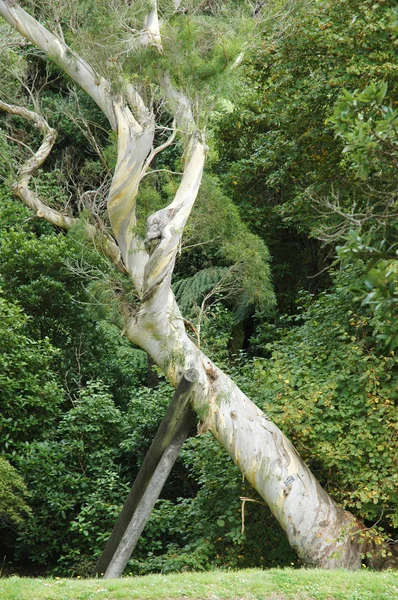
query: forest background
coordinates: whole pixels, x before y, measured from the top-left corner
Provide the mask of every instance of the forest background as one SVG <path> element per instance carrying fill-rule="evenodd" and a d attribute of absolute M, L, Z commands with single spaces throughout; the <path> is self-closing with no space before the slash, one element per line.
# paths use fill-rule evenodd
<path fill-rule="evenodd" d="M 204 183 L 187 229 L 176 270 L 174 289 L 185 317 L 208 354 L 230 374 L 291 439 L 325 489 L 339 504 L 360 518 L 373 541 L 385 540 L 393 553 L 396 543 L 398 523 L 397 424 L 397 200 L 398 125 L 396 57 L 398 14 L 394 1 L 337 1 L 275 3 L 273 18 L 267 19 L 231 78 L 231 89 L 216 99 L 207 125 L 210 150 Z M 120 336 L 118 317 L 124 283 L 82 235 L 83 223 L 96 217 L 92 207 L 105 199 L 115 158 L 115 140 L 97 106 L 36 50 L 1 22 L 0 60 L 1 100 L 36 105 L 58 132 L 55 148 L 33 183 L 47 202 L 69 203 L 82 220 L 68 235 L 54 229 L 15 200 L 10 189 L 16 170 L 40 139 L 35 130 L 19 118 L 1 114 L 0 151 L 0 375 L 1 397 L 0 434 L 0 552 L 7 570 L 74 575 L 91 574 L 173 391 L 143 353 Z M 127 569 L 134 574 L 229 567 L 300 565 L 270 513 L 211 435 L 191 433 Z M 225 33 L 210 51 L 203 42 L 202 27 L 213 28 L 212 2 L 205 2 L 186 30 L 181 26 L 177 42 L 191 63 L 202 52 L 191 73 L 204 88 L 222 69 L 223 56 L 237 41 Z M 176 187 L 177 154 L 172 146 L 159 157 L 140 194 L 140 206 L 156 208 Z M 99 2 L 92 27 L 99 27 L 104 16 Z M 80 3 L 81 17 L 94 11 L 90 3 Z M 66 2 L 60 19 L 72 19 Z"/>

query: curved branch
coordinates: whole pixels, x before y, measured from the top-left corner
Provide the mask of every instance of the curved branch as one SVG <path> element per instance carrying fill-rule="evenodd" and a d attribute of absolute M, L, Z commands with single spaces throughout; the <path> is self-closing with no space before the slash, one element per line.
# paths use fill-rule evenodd
<path fill-rule="evenodd" d="M 19 170 L 16 181 L 12 185 L 13 190 L 26 206 L 35 212 L 37 216 L 43 218 L 52 225 L 68 231 L 76 224 L 77 220 L 50 207 L 41 201 L 35 192 L 29 188 L 29 183 L 33 175 L 50 154 L 56 139 L 56 131 L 50 127 L 45 118 L 37 113 L 20 106 L 8 104 L 0 100 L 0 110 L 24 118 L 33 123 L 43 136 L 43 140 L 39 148 L 22 166 Z M 104 253 L 113 263 L 119 271 L 125 273 L 126 269 L 121 258 L 121 254 L 118 246 L 112 237 L 87 223 L 86 228 L 87 235 L 92 241 L 99 240 Z"/>
<path fill-rule="evenodd" d="M 147 171 L 152 161 L 154 160 L 155 156 L 161 152 L 172 144 L 175 138 L 177 132 L 176 128 L 175 119 L 173 122 L 172 132 L 171 136 L 167 139 L 165 143 L 153 149 L 146 160 L 141 172 L 140 181 L 147 173 Z"/>
<path fill-rule="evenodd" d="M 194 132 L 191 136 L 190 142 L 185 155 L 185 167 L 179 187 L 173 201 L 166 207 L 150 216 L 147 220 L 147 234 L 145 240 L 145 245 L 150 257 L 145 267 L 144 280 L 144 300 L 152 298 L 151 305 L 155 311 L 165 309 L 168 295 L 170 291 L 171 278 L 177 253 L 180 246 L 183 231 L 197 196 L 201 182 L 205 158 L 206 147 L 199 132 Z"/>
<path fill-rule="evenodd" d="M 32 43 L 43 51 L 91 97 L 106 115 L 113 129 L 117 129 L 117 119 L 115 113 L 115 98 L 111 91 L 110 83 L 103 77 L 96 73 L 92 66 L 68 46 L 62 38 L 52 33 L 14 1 L 6 0 L 0 0 L 0 14 L 11 26 Z M 128 99 L 137 111 L 138 115 L 146 120 L 148 112 L 141 97 L 130 84 L 128 94 Z M 133 118 L 136 133 L 141 133 L 143 127 Z"/>
<path fill-rule="evenodd" d="M 17 180 L 13 183 L 12 188 L 16 195 L 32 210 L 39 216 L 43 218 L 54 226 L 64 229 L 70 229 L 74 223 L 75 220 L 71 217 L 64 215 L 44 204 L 32 190 L 28 187 L 31 179 L 34 173 L 43 163 L 50 153 L 55 142 L 56 136 L 56 131 L 50 127 L 46 120 L 40 115 L 21 106 L 11 105 L 4 102 L 0 101 L 0 109 L 10 114 L 16 115 L 26 119 L 34 124 L 34 126 L 43 134 L 43 140 L 38 150 L 34 153 L 32 157 L 25 162 L 19 170 Z"/>
<path fill-rule="evenodd" d="M 113 105 L 108 82 L 97 74 L 91 66 L 83 58 L 78 55 L 60 38 L 49 31 L 34 18 L 15 2 L 8 0 L 0 0 L 0 15 L 15 29 L 31 42 L 43 51 L 57 64 L 83 89 L 90 95 L 107 116 L 113 128 L 116 126 L 113 110 Z"/>

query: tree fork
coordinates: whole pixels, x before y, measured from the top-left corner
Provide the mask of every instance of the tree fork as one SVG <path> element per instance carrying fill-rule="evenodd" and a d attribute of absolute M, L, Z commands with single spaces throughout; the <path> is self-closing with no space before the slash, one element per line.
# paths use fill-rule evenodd
<path fill-rule="evenodd" d="M 189 404 L 190 398 L 195 385 L 199 378 L 199 372 L 195 369 L 189 369 L 184 374 L 174 393 L 165 415 L 159 427 L 117 520 L 113 530 L 103 552 L 96 565 L 95 574 L 100 575 L 105 574 L 106 578 L 117 577 L 121 575 L 128 560 L 134 548 L 183 444 L 195 422 L 195 414 Z"/>

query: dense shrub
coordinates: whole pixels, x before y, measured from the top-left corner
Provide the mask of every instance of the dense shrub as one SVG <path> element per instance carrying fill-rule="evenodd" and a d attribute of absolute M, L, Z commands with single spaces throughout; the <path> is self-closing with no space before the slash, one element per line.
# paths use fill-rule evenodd
<path fill-rule="evenodd" d="M 315 298 L 303 295 L 299 316 L 287 320 L 286 327 L 279 332 L 279 340 L 266 344 L 271 358 L 256 358 L 243 368 L 246 375 L 242 382 L 257 402 L 292 440 L 298 450 L 327 491 L 343 506 L 371 525 L 378 523 L 379 529 L 391 531 L 398 526 L 398 479 L 396 468 L 398 458 L 396 445 L 392 444 L 398 425 L 398 367 L 395 352 L 386 350 L 373 335 L 372 314 L 354 301 L 349 289 L 349 281 L 356 275 L 351 270 L 336 275 L 334 289 Z M 261 331 L 256 343 L 261 341 Z M 269 329 L 264 332 L 269 337 Z"/>

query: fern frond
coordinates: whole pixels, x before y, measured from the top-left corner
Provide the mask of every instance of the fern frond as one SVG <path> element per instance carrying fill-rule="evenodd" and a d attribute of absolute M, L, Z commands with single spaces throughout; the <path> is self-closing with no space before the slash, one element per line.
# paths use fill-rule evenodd
<path fill-rule="evenodd" d="M 229 269 L 226 267 L 211 267 L 200 270 L 191 277 L 180 280 L 173 285 L 173 289 L 180 307 L 183 313 L 191 311 L 194 306 L 199 306 L 203 300 L 206 294 L 219 284 Z"/>
<path fill-rule="evenodd" d="M 251 301 L 249 293 L 245 290 L 241 289 L 239 294 L 236 295 L 233 299 L 233 308 L 232 306 L 234 321 L 236 324 L 241 322 L 248 318 L 252 309 L 253 305 Z"/>

